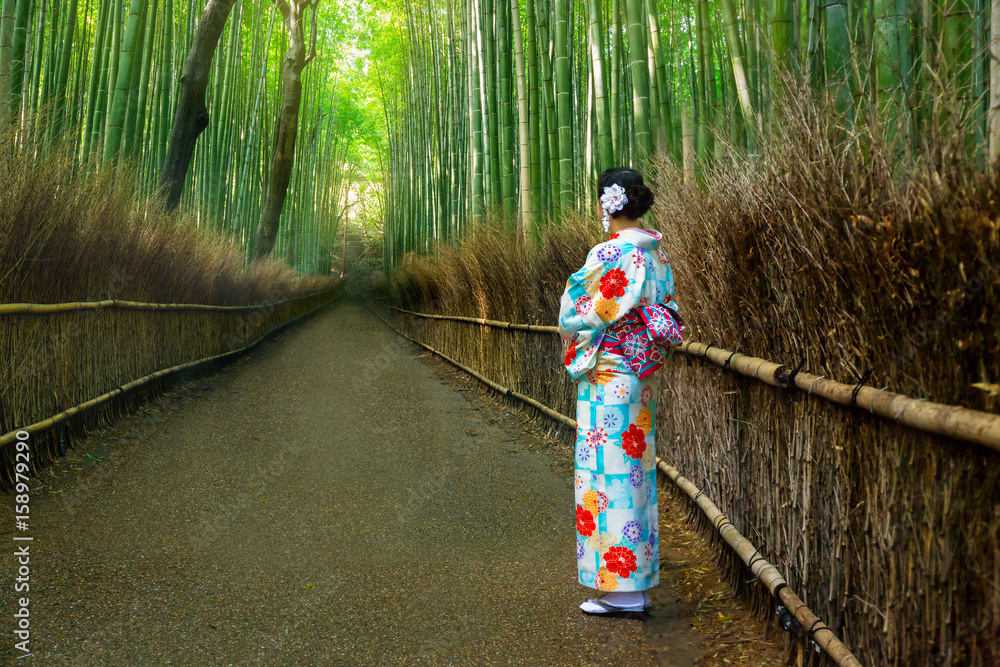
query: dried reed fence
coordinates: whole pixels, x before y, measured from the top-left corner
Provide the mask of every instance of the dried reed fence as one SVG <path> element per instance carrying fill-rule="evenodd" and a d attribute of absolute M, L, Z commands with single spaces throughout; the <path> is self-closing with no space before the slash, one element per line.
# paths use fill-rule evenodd
<path fill-rule="evenodd" d="M 232 353 L 245 350 L 285 324 L 331 301 L 342 291 L 343 283 L 338 281 L 325 290 L 271 303 L 234 307 L 191 304 L 150 304 L 131 302 L 0 305 L 0 361 L 11 371 L 0 378 L 0 419 L 1 485 L 10 486 L 13 476 L 13 431 L 24 428 L 32 433 L 32 462 L 36 469 L 49 463 L 59 452 L 61 439 L 66 446 L 89 427 L 102 426 L 159 390 L 158 382 L 174 373 L 225 360 Z"/>
<path fill-rule="evenodd" d="M 176 215 L 165 212 L 157 199 L 145 196 L 129 163 L 106 165 L 95 159 L 78 161 L 73 151 L 48 140 L 21 147 L 10 129 L 0 129 L 0 305 L 0 409 L 0 434 L 47 420 L 111 393 L 115 395 L 32 437 L 33 464 L 44 465 L 60 450 L 60 439 L 69 446 L 77 434 L 144 400 L 158 388 L 161 371 L 242 348 L 269 331 L 332 298 L 342 286 L 328 277 L 301 277 L 281 262 L 268 260 L 248 264 L 237 243 L 211 231 L 211 219 L 190 212 Z M 0 446 L 0 487 L 11 482 L 11 447 Z M 117 389 L 147 377 L 136 390 L 119 395 Z"/>
<path fill-rule="evenodd" d="M 674 267 L 678 301 L 692 339 L 805 368 L 828 378 L 942 403 L 996 414 L 1000 380 L 1000 242 L 1000 179 L 971 170 L 946 138 L 901 172 L 872 141 L 866 154 L 853 139 L 832 138 L 823 119 L 806 105 L 792 109 L 753 167 L 733 158 L 707 173 L 703 189 L 686 189 L 671 165 L 659 164 L 653 220 Z M 660 374 L 658 453 L 714 498 L 739 531 L 760 547 L 802 598 L 867 665 L 1000 665 L 1000 453 L 909 428 L 872 415 L 775 388 L 676 353 Z M 408 257 L 381 290 L 387 302 L 411 310 L 552 326 L 566 277 L 580 266 L 589 247 L 599 240 L 599 223 L 589 220 L 568 221 L 548 231 L 541 248 L 527 248 L 498 226 L 488 226 L 426 258 Z M 561 363 L 560 342 L 553 336 L 396 315 L 396 327 L 500 383 L 569 415 L 575 394 Z M 771 598 L 748 583 L 746 567 L 723 550 L 719 555 L 735 589 L 748 597 L 762 615 L 774 616 Z"/>

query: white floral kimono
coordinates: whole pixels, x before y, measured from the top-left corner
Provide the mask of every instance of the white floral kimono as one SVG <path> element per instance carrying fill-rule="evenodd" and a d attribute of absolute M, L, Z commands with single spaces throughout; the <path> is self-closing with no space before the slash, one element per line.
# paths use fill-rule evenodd
<path fill-rule="evenodd" d="M 578 386 L 575 480 L 578 579 L 581 584 L 604 591 L 643 591 L 659 584 L 658 521 L 655 475 L 655 431 L 656 397 L 650 374 L 663 358 L 658 345 L 635 336 L 646 336 L 638 312 L 644 308 L 662 305 L 675 309 L 671 268 L 659 246 L 660 233 L 629 228 L 591 249 L 584 266 L 570 277 L 562 297 L 559 324 L 560 335 L 572 341 L 564 363 Z M 674 331 L 669 338 L 679 340 L 679 316 Z M 650 331 L 661 324 L 649 319 Z"/>

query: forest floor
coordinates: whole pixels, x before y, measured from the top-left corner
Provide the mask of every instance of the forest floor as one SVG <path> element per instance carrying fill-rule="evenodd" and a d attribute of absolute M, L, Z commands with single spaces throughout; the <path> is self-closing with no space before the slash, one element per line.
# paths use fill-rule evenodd
<path fill-rule="evenodd" d="M 783 636 L 759 623 L 727 592 L 703 539 L 687 526 L 683 507 L 669 492 L 661 495 L 661 585 L 651 591 L 653 609 L 645 621 L 586 616 L 576 606 L 595 592 L 576 583 L 571 447 L 455 369 L 397 336 L 361 304 L 345 300 L 334 304 L 212 375 L 177 383 L 139 412 L 91 436 L 41 474 L 32 488 L 32 657 L 15 660 L 10 632 L 0 638 L 0 663 L 59 665 L 488 665 L 781 665 Z M 13 568 L 3 568 L 0 588 L 13 590 Z M 0 596 L 0 613 L 11 618 L 12 595 Z M 3 514 L 12 512 L 13 498 L 2 496 Z"/>

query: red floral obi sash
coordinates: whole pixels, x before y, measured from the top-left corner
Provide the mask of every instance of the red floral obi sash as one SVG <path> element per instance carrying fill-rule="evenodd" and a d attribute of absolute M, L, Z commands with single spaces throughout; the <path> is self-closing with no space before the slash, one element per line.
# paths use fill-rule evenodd
<path fill-rule="evenodd" d="M 644 378 L 654 372 L 662 365 L 663 357 L 659 348 L 663 345 L 678 345 L 682 342 L 683 320 L 676 311 L 661 304 L 646 307 L 632 309 L 606 329 L 599 347 L 622 355 L 628 365 L 640 378 Z"/>

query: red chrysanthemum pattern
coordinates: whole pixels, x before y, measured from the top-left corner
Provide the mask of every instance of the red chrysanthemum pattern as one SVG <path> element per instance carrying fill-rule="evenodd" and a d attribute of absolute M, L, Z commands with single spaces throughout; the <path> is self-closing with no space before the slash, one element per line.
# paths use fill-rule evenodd
<path fill-rule="evenodd" d="M 641 459 L 646 448 L 645 433 L 635 424 L 630 424 L 629 429 L 622 433 L 622 446 L 626 453 L 633 459 Z"/>
<path fill-rule="evenodd" d="M 615 268 L 610 270 L 601 277 L 600 284 L 600 290 L 603 297 L 609 299 L 624 296 L 625 288 L 628 281 L 624 272 L 620 269 Z"/>
<path fill-rule="evenodd" d="M 589 537 L 593 533 L 596 528 L 596 524 L 592 513 L 580 505 L 576 505 L 576 511 L 577 529 L 579 534 L 585 537 Z"/>
<path fill-rule="evenodd" d="M 636 572 L 637 566 L 635 553 L 626 547 L 620 546 L 613 546 L 604 554 L 604 558 L 607 569 L 624 578 L 628 578 L 632 572 Z"/>
<path fill-rule="evenodd" d="M 577 349 L 576 347 L 576 343 L 574 340 L 570 345 L 567 351 L 564 361 L 565 365 L 570 365 L 575 358 Z"/>

